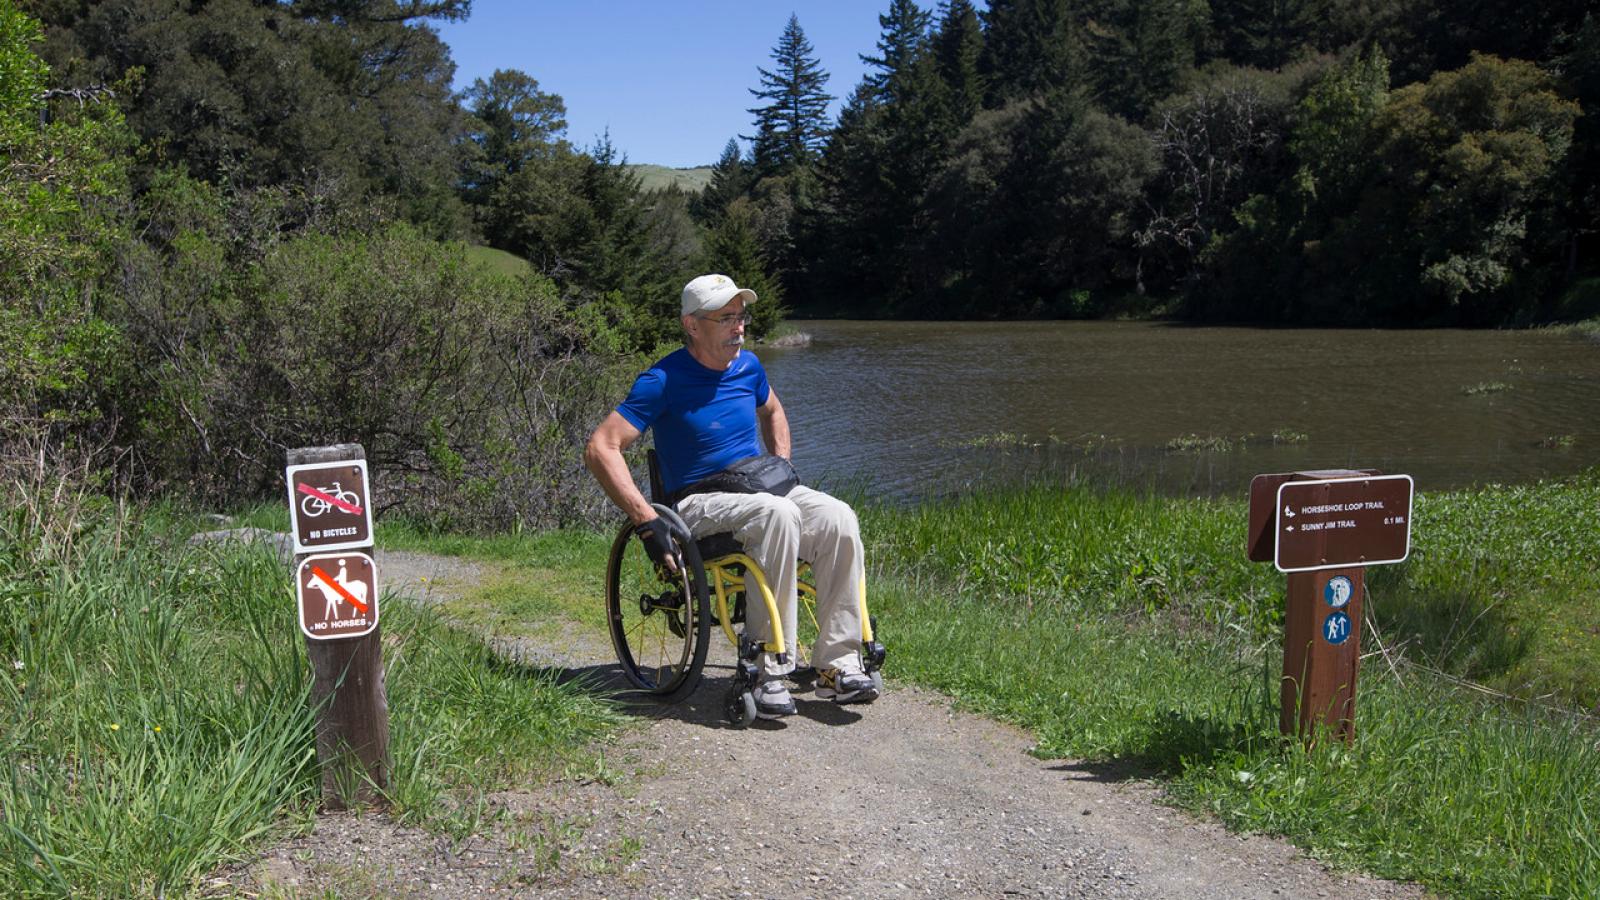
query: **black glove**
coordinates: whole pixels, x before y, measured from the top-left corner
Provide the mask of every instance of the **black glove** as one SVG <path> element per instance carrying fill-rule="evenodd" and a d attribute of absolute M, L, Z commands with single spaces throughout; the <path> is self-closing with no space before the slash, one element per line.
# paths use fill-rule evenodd
<path fill-rule="evenodd" d="M 674 571 L 678 568 L 676 561 L 676 547 L 669 534 L 669 527 L 665 521 L 658 517 L 635 526 L 633 530 L 640 540 L 655 565 Z"/>

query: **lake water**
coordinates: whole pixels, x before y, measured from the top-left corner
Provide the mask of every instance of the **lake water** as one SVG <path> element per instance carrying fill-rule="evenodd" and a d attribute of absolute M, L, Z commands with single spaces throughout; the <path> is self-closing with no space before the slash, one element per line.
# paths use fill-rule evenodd
<path fill-rule="evenodd" d="M 807 481 L 855 485 L 876 496 L 901 498 L 963 489 L 990 479 L 1013 480 L 1068 474 L 1176 493 L 1242 494 L 1254 474 L 1324 468 L 1373 468 L 1415 476 L 1419 490 L 1538 480 L 1600 465 L 1600 344 L 1572 336 L 1516 331 L 1295 330 L 1187 327 L 1156 323 L 1049 322 L 971 323 L 805 321 L 794 323 L 813 336 L 811 346 L 791 349 L 756 348 L 791 420 L 796 464 Z"/>

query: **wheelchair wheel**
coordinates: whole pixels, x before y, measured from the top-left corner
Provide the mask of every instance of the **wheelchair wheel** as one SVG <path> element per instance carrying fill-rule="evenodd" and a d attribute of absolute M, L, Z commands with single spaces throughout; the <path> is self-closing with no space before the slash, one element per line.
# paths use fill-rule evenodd
<path fill-rule="evenodd" d="M 724 717 L 734 728 L 747 728 L 757 719 L 757 710 L 754 695 L 748 688 L 741 684 L 736 684 L 724 696 Z"/>
<path fill-rule="evenodd" d="M 609 632 L 624 675 L 635 686 L 672 702 L 683 698 L 695 688 L 707 654 L 709 620 L 705 572 L 696 547 L 674 512 L 657 504 L 657 510 L 670 525 L 685 565 L 675 574 L 657 569 L 627 523 L 620 530 L 611 549 L 606 576 L 606 596 Z"/>

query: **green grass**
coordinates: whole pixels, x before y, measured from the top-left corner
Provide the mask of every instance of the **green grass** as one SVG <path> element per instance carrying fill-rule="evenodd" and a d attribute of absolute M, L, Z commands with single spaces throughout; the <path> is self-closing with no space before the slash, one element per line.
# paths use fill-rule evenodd
<path fill-rule="evenodd" d="M 1600 729 L 1577 712 L 1600 700 L 1600 639 L 1590 629 L 1600 618 L 1600 551 L 1590 517 L 1600 506 L 1600 472 L 1563 482 L 1422 495 L 1416 503 L 1412 558 L 1368 573 L 1368 612 L 1395 657 L 1364 662 L 1354 747 L 1326 741 L 1308 752 L 1277 734 L 1283 575 L 1244 558 L 1245 506 L 1241 500 L 1174 499 L 1072 487 L 993 492 L 906 508 L 859 505 L 873 567 L 870 601 L 891 650 L 889 675 L 930 685 L 972 709 L 1029 728 L 1040 756 L 1082 758 L 1111 777 L 1154 776 L 1177 804 L 1215 816 L 1237 830 L 1282 835 L 1324 860 L 1462 896 L 1593 896 L 1600 888 L 1595 812 L 1600 806 Z M 501 563 L 501 575 L 459 604 L 458 611 L 506 610 L 494 627 L 514 630 L 553 614 L 593 624 L 607 537 L 569 532 L 504 539 L 388 535 Z M 1521 698 L 1497 698 L 1460 686 L 1465 678 Z"/>
<path fill-rule="evenodd" d="M 479 585 L 469 586 L 460 596 L 442 600 L 441 609 L 454 620 L 470 627 L 477 634 L 489 636 L 504 634 L 538 637 L 556 633 L 565 623 L 577 623 L 604 634 L 604 568 L 612 536 L 576 529 L 548 532 L 478 536 L 434 533 L 408 524 L 393 524 L 379 527 L 378 544 L 386 549 L 411 550 L 472 558 L 492 564 L 492 571 Z"/>
<path fill-rule="evenodd" d="M 1234 443 L 1229 438 L 1218 436 L 1205 436 L 1190 434 L 1171 439 L 1165 445 L 1165 449 L 1172 452 L 1199 452 L 1203 451 L 1226 452 L 1232 449 Z"/>
<path fill-rule="evenodd" d="M 890 677 L 933 685 L 966 706 L 1030 729 L 1041 757 L 1074 757 L 1112 777 L 1155 777 L 1175 803 L 1219 818 L 1234 830 L 1281 834 L 1326 861 L 1468 897 L 1596 895 L 1600 888 L 1595 816 L 1600 808 L 1600 728 L 1578 712 L 1600 702 L 1598 573 L 1591 516 L 1600 506 L 1600 470 L 1562 482 L 1421 495 L 1416 502 L 1411 560 L 1370 571 L 1366 609 L 1394 658 L 1372 655 L 1363 663 L 1355 746 L 1325 741 L 1309 752 L 1277 735 L 1277 669 L 1282 663 L 1283 574 L 1246 560 L 1243 500 L 1185 500 L 1079 487 L 998 490 L 906 508 L 858 504 L 872 562 L 869 598 L 890 651 Z M 531 745 L 590 746 L 611 722 L 606 708 L 498 661 L 445 619 L 482 634 L 553 634 L 570 625 L 602 635 L 602 570 L 611 535 L 568 531 L 490 536 L 441 535 L 401 524 L 383 524 L 377 537 L 383 548 L 446 552 L 484 561 L 491 577 L 424 618 L 398 603 L 383 621 L 396 647 L 390 658 L 390 710 L 395 718 L 395 800 L 401 816 L 454 836 L 486 827 L 485 791 L 546 770 Z M 288 798 L 252 799 L 219 849 L 205 849 L 194 858 L 227 858 L 310 808 L 309 738 L 302 723 L 271 785 L 295 785 Z M 248 669 L 210 668 L 186 676 L 151 670 L 133 682 L 176 676 L 184 684 L 249 684 L 242 671 L 271 682 L 283 709 L 301 709 L 304 661 L 275 634 Z M 102 744 L 129 739 L 128 722 L 170 721 L 170 714 L 133 714 L 132 687 L 105 687 L 113 701 L 87 706 L 75 729 Z M 85 882 L 82 892 L 150 894 L 158 884 L 183 884 L 143 862 Z M 27 804 L 6 797 L 5 815 L 59 815 L 77 803 L 61 784 Z M 245 515 L 240 524 L 283 528 L 283 512 L 269 506 Z M 27 847 L 11 837 L 0 881 L 21 870 Z M 214 632 L 191 638 L 183 665 L 201 665 Z M 592 751 L 566 749 L 571 764 L 606 769 Z M 38 777 L 38 750 L 32 748 L 12 778 Z M 261 578 L 281 578 L 277 568 L 245 555 L 229 565 L 266 565 Z M 26 875 L 36 894 L 48 894 L 50 873 Z M 1498 698 L 1460 686 L 1460 678 L 1515 696 Z M 157 588 L 175 610 L 189 592 Z M 86 816 L 82 834 L 113 829 Z M 165 557 L 149 554 L 146 566 L 168 573 Z M 119 716 L 124 729 L 104 730 L 106 716 Z M 282 610 L 283 596 L 255 601 Z"/>
<path fill-rule="evenodd" d="M 1600 708 L 1600 563 L 1600 536 L 1592 520 L 1600 504 L 1600 471 L 1594 470 L 1566 482 L 1423 495 L 1415 509 L 1413 560 L 1403 566 L 1380 570 L 1372 580 L 1378 622 L 1393 638 L 1409 642 L 1408 655 L 1450 672 L 1525 697 L 1548 697 L 1586 710 Z"/>
<path fill-rule="evenodd" d="M 531 272 L 531 266 L 526 260 L 508 252 L 485 246 L 472 246 L 467 248 L 468 259 L 486 266 L 496 272 L 516 278 Z"/>
<path fill-rule="evenodd" d="M 1131 609 L 1151 613 L 1163 610 L 1213 623 L 1245 624 L 1253 633 L 1264 634 L 1279 621 L 1273 598 L 1279 580 L 1244 559 L 1245 512 L 1242 503 L 1161 498 L 1080 488 L 1042 487 L 921 505 L 910 510 L 886 507 L 861 509 L 870 558 L 889 571 L 908 571 L 961 591 L 976 591 L 1006 606 L 1072 608 L 1091 616 L 1119 615 Z"/>
<path fill-rule="evenodd" d="M 10 510 L 0 522 L 0 826 L 0 881 L 9 896 L 159 896 L 192 893 L 206 873 L 225 863 L 249 858 L 266 840 L 304 826 L 321 797 L 308 699 L 310 675 L 285 567 L 262 548 L 183 549 L 183 533 L 169 512 L 157 511 L 143 525 L 111 511 L 73 523 L 74 545 L 51 547 L 25 510 Z M 596 743 L 619 719 L 605 703 L 542 673 L 499 664 L 481 643 L 400 602 L 388 602 L 384 614 L 385 657 L 391 714 L 392 808 L 401 819 L 457 836 L 481 828 L 485 793 L 594 763 Z"/>
<path fill-rule="evenodd" d="M 1594 896 L 1600 887 L 1595 811 L 1600 809 L 1600 728 L 1574 711 L 1600 700 L 1600 639 L 1591 631 L 1600 614 L 1594 510 L 1600 507 L 1600 474 L 1561 483 L 1425 495 L 1416 504 L 1413 558 L 1405 564 L 1372 570 L 1367 605 L 1391 645 L 1403 648 L 1392 669 L 1377 657 L 1364 663 L 1354 748 L 1327 741 L 1309 754 L 1276 733 L 1284 578 L 1269 566 L 1244 562 L 1244 504 L 1141 497 L 1115 492 L 1037 488 L 898 509 L 865 509 L 863 518 L 877 570 L 872 601 L 891 651 L 892 674 L 932 684 L 976 709 L 1031 729 L 1042 757 L 1080 757 L 1163 779 L 1176 803 L 1215 814 L 1235 829 L 1284 835 L 1324 859 L 1463 896 Z M 1458 686 L 1454 677 L 1474 678 L 1527 698 L 1498 700 Z"/>
<path fill-rule="evenodd" d="M 1351 750 L 1329 741 L 1310 754 L 1277 735 L 1277 682 L 1281 643 L 1252 643 L 1175 621 L 1109 618 L 1064 607 L 1011 610 L 976 591 L 952 592 L 935 583 L 901 575 L 875 580 L 874 607 L 891 650 L 891 674 L 936 686 L 970 708 L 1029 728 L 1041 757 L 1085 758 L 1108 772 L 1155 777 L 1166 785 L 1174 803 L 1217 816 L 1235 830 L 1282 835 L 1331 863 L 1398 879 L 1421 881 L 1437 891 L 1464 896 L 1593 896 L 1600 883 L 1600 854 L 1594 846 L 1593 812 L 1600 803 L 1600 753 L 1593 724 L 1533 707 L 1480 699 L 1422 671 L 1396 676 L 1374 659 L 1365 663 L 1359 696 L 1358 739 Z"/>
<path fill-rule="evenodd" d="M 637 164 L 627 167 L 640 178 L 642 191 L 658 190 L 674 185 L 690 193 L 696 193 L 704 189 L 710 182 L 712 171 L 711 167 L 673 168 L 658 165 Z"/>

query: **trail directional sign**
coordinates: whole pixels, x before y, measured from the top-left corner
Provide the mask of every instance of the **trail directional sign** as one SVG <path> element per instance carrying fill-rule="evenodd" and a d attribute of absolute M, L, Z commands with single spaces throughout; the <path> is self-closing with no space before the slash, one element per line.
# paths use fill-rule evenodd
<path fill-rule="evenodd" d="M 366 461 L 362 459 L 288 466 L 286 471 L 292 526 L 296 553 L 364 547 L 373 544 Z"/>
<path fill-rule="evenodd" d="M 1283 482 L 1277 489 L 1273 564 L 1282 572 L 1300 572 L 1401 562 L 1408 557 L 1413 491 L 1413 482 L 1409 475 L 1372 476 Z"/>
<path fill-rule="evenodd" d="M 299 564 L 296 582 L 300 625 L 306 637 L 316 640 L 358 637 L 371 633 L 378 625 L 378 589 L 374 560 L 365 553 L 350 552 L 308 556 Z"/>
<path fill-rule="evenodd" d="M 1414 483 L 1408 475 L 1383 475 L 1374 470 L 1342 469 L 1256 475 L 1251 483 L 1246 556 L 1257 562 L 1272 561 L 1287 577 L 1283 675 L 1280 684 L 1280 730 L 1313 743 L 1323 727 L 1347 743 L 1354 742 L 1356 686 L 1359 667 L 1366 566 L 1403 561 L 1408 556 Z"/>

